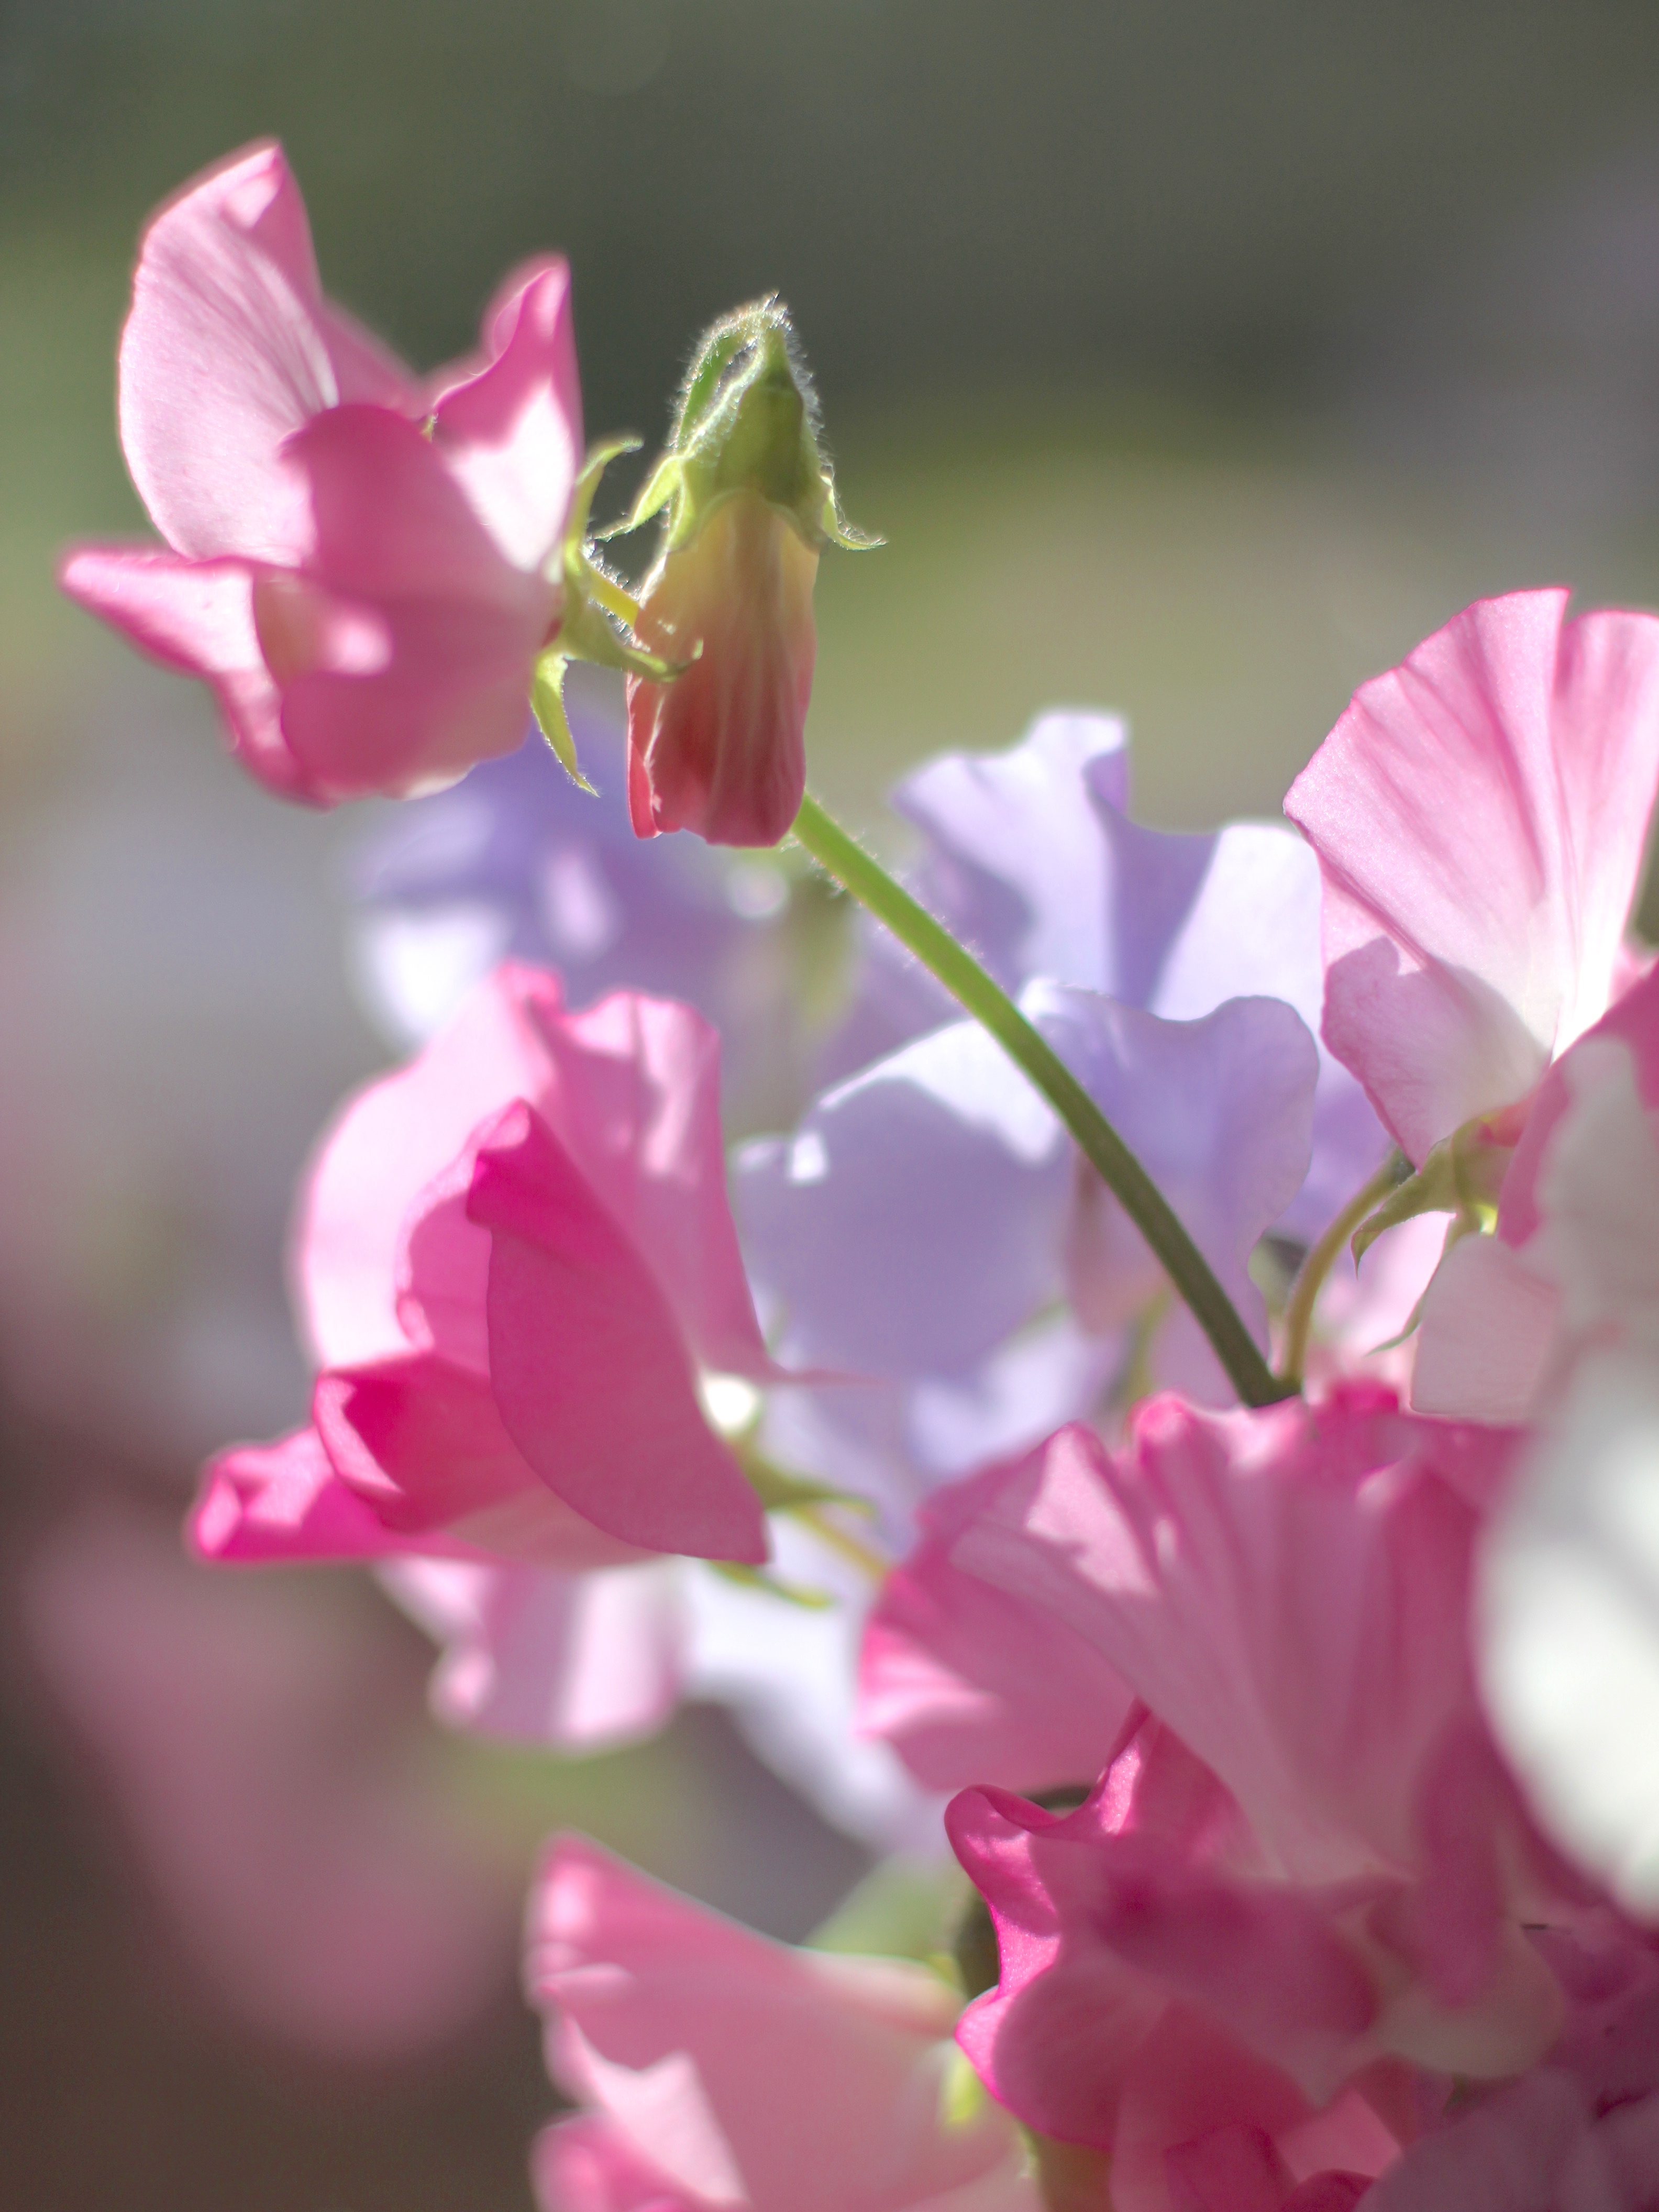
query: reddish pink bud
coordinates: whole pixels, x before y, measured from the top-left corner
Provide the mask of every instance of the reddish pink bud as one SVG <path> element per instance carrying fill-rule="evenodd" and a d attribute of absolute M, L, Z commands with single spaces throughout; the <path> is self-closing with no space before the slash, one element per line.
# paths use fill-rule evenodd
<path fill-rule="evenodd" d="M 804 731 L 816 653 L 811 597 L 819 556 L 791 521 L 757 491 L 732 495 L 712 513 L 692 543 L 663 555 L 647 584 L 635 630 L 644 646 L 665 659 L 690 664 L 669 684 L 630 678 L 629 684 L 629 797 L 633 827 L 641 837 L 680 828 L 692 829 L 710 842 L 742 846 L 774 846 L 787 834 L 801 802 L 805 778 Z"/>

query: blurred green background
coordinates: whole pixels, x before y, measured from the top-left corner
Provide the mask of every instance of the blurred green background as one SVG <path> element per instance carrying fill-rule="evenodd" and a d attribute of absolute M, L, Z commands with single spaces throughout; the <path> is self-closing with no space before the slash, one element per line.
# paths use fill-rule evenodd
<path fill-rule="evenodd" d="M 198 167 L 256 135 L 280 134 L 307 193 L 326 285 L 422 366 L 461 351 L 504 268 L 547 246 L 572 257 L 589 430 L 661 434 L 678 370 L 701 325 L 743 298 L 775 289 L 790 301 L 818 378 L 848 511 L 887 546 L 823 562 L 811 751 L 825 793 L 866 821 L 902 765 L 939 747 L 1001 745 L 1047 704 L 1116 707 L 1134 726 L 1138 811 L 1171 825 L 1271 811 L 1354 686 L 1479 593 L 1562 580 L 1591 601 L 1659 601 L 1659 22 L 1650 0 L 14 0 L 0 8 L 0 1353 L 12 1401 L 5 1531 L 10 1588 L 67 1507 L 116 1492 L 170 1528 L 195 1455 L 219 1436 L 274 1425 L 300 1386 L 280 1304 L 281 1224 L 292 1176 L 331 1101 L 383 1055 L 349 999 L 340 960 L 339 854 L 353 828 L 276 809 L 220 757 L 202 697 L 143 670 L 53 592 L 52 562 L 68 538 L 143 528 L 112 434 L 112 358 L 135 236 L 149 208 Z M 489 2018 L 422 2063 L 341 2074 L 227 2025 L 185 1972 L 40 1662 L 9 1632 L 9 1714 L 0 1759 L 0 2169 L 31 2208 L 355 2212 L 522 2206 L 527 2134 L 550 2101 L 506 1959 Z M 561 1773 L 422 1736 L 418 1755 L 489 1832 L 514 1895 L 536 1834 L 567 1817 L 751 1917 L 799 1935 L 859 1869 L 855 1850 L 785 1799 L 714 1714 L 690 1714 L 662 1747 Z M 155 1319 L 179 1283 L 223 1324 L 175 1370 Z M 397 1642 L 410 1727 L 417 1726 L 424 1648 L 361 1590 L 333 1596 Z"/>

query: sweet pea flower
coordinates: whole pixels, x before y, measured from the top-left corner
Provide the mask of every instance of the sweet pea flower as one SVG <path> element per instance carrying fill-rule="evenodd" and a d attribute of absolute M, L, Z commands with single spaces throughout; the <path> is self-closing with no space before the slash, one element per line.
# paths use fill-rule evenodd
<path fill-rule="evenodd" d="M 659 1887 L 578 1837 L 554 1844 L 532 1901 L 528 1980 L 532 2001 L 547 2014 L 549 2066 L 562 2089 L 588 2109 L 548 2129 L 536 2148 L 535 2177 L 543 2212 L 713 2212 L 715 2207 L 776 2212 L 1040 2212 L 1012 2124 L 985 2100 L 966 2099 L 949 2038 L 958 2002 L 938 1976 L 908 1961 L 831 1955 L 773 1943 Z"/>
<path fill-rule="evenodd" d="M 931 1031 L 823 1097 L 792 1137 L 744 1146 L 736 1162 L 737 1202 L 750 1267 L 763 1295 L 780 1312 L 781 1357 L 902 1387 L 911 1395 L 972 1388 L 971 1378 L 1063 1302 L 1094 1352 L 1084 1361 L 1056 1342 L 1056 1376 L 1078 1395 L 1057 1405 L 1048 1389 L 1026 1396 L 1061 1419 L 1093 1406 L 1124 1364 L 1126 1334 L 1168 1293 L 1162 1273 L 1137 1231 L 1078 1156 L 1056 1115 L 985 1030 L 965 1020 Z M 1266 1343 L 1266 1307 L 1247 1270 L 1250 1250 L 1296 1195 L 1306 1175 L 1319 1061 L 1311 1038 L 1293 1008 L 1273 999 L 1233 1000 L 1194 1021 L 1164 1020 L 1093 993 L 1035 983 L 1020 1003 L 1143 1160 L 1257 1337 Z M 1152 1354 L 1164 1379 L 1224 1402 L 1231 1390 L 1185 1308 L 1176 1308 L 1156 1333 Z M 982 1443 L 968 1463 L 1036 1441 L 1029 1429 Z M 830 1389 L 856 1423 L 860 1385 Z"/>
<path fill-rule="evenodd" d="M 296 1273 L 307 1331 L 319 1365 L 311 1426 L 273 1446 L 235 1448 L 210 1466 L 192 1528 L 198 1548 L 214 1558 L 383 1556 L 410 1552 L 595 1569 L 666 1551 L 756 1562 L 767 1555 L 762 1508 L 732 1451 L 711 1426 L 698 1400 L 699 1373 L 769 1373 L 726 1201 L 714 1035 L 690 1009 L 620 993 L 579 1015 L 565 1012 L 555 976 L 507 964 L 414 1062 L 360 1093 L 325 1139 L 305 1192 L 296 1243 Z"/>
<path fill-rule="evenodd" d="M 950 1810 L 951 1840 L 991 1910 L 1000 1961 L 1000 1983 L 967 2008 L 957 2039 L 993 2093 L 1040 2135 L 1105 2154 L 1112 2212 L 1281 2212 L 1290 2205 L 1351 2205 L 1399 2154 L 1400 2081 L 1385 2065 L 1358 2083 L 1328 2080 L 1327 2045 L 1356 2051 L 1375 2008 L 1364 1974 L 1316 1909 L 1295 1891 L 1250 1901 L 1218 1870 L 1249 1855 L 1227 1794 L 1161 1723 L 1144 1720 L 1082 1808 L 1058 1817 L 998 1790 L 966 1792 Z"/>
<path fill-rule="evenodd" d="M 1318 862 L 1304 843 L 1280 823 L 1236 823 L 1201 834 L 1154 831 L 1131 818 L 1128 730 L 1117 716 L 1066 709 L 1039 715 L 1017 744 L 994 754 L 945 754 L 915 769 L 898 784 L 890 802 L 921 841 L 906 879 L 914 893 L 972 949 L 1011 994 L 1041 979 L 1098 994 L 1169 1022 L 1200 1019 L 1232 998 L 1283 1000 L 1317 1036 L 1323 994 Z M 1315 1237 L 1383 1158 L 1388 1141 L 1353 1078 L 1321 1042 L 1311 1163 L 1278 1226 L 1297 1239 Z M 844 1078 L 957 1014 L 954 1000 L 884 930 L 866 924 L 855 1004 L 830 1050 L 830 1073 Z"/>
<path fill-rule="evenodd" d="M 64 588 L 165 665 L 204 678 L 215 690 L 237 758 L 279 795 L 323 806 L 374 792 L 398 797 L 453 781 L 475 762 L 511 750 L 526 733 L 532 666 L 560 620 L 560 594 L 547 569 L 564 532 L 583 441 L 566 264 L 532 262 L 508 278 L 485 314 L 479 356 L 419 380 L 322 296 L 303 202 L 279 148 L 267 143 L 235 155 L 187 185 L 146 228 L 120 350 L 118 417 L 127 465 L 165 546 L 84 545 L 67 556 Z"/>
<path fill-rule="evenodd" d="M 1400 667 L 1364 684 L 1289 793 L 1285 809 L 1317 851 L 1323 883 L 1326 1044 L 1359 1079 L 1378 1114 L 1415 1165 L 1468 1122 L 1527 1102 L 1551 1061 L 1603 1015 L 1628 974 L 1623 934 L 1638 882 L 1659 767 L 1659 621 L 1645 615 L 1607 611 L 1565 621 L 1568 593 L 1550 589 L 1478 602 L 1419 647 Z"/>
<path fill-rule="evenodd" d="M 951 1547 L 950 1565 L 1085 1640 L 1136 1698 L 1117 1756 L 1083 1809 L 1059 1820 L 999 1789 L 969 1790 L 950 1809 L 951 1838 L 1006 1936 L 1003 1986 L 966 2016 L 962 2039 L 993 2089 L 1042 2131 L 1113 2150 L 1121 2081 L 1171 2004 L 1187 2008 L 1297 2089 L 1284 2124 L 1298 2124 L 1384 2061 L 1491 2080 L 1520 2072 L 1550 2046 L 1564 2014 L 1557 1981 L 1524 1929 L 1575 1913 L 1580 1892 L 1534 1834 L 1492 1747 L 1476 1696 L 1466 1639 L 1477 1498 L 1489 1495 L 1513 1441 L 1413 1419 L 1385 1389 L 1352 1384 L 1317 1407 L 1293 1401 L 1257 1413 L 1206 1414 L 1165 1397 L 1139 1407 L 1121 1453 L 1079 1426 L 1064 1431 L 1009 1478 L 981 1487 Z M 964 1689 L 1006 1686 L 995 1658 L 933 1638 L 935 1666 L 959 1669 Z"/>

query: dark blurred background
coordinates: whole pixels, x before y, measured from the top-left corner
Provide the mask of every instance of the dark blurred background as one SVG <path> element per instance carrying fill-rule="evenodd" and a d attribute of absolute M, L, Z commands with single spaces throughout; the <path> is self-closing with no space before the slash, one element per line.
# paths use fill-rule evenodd
<path fill-rule="evenodd" d="M 804 1934 L 859 1872 L 860 1851 L 785 1796 L 712 1710 L 685 1715 L 663 1745 L 561 1769 L 440 1739 L 422 1717 L 425 1646 L 351 1577 L 200 1587 L 173 1535 L 196 1459 L 224 1436 L 274 1431 L 303 1402 L 281 1292 L 281 1233 L 293 1176 L 337 1093 L 385 1057 L 350 994 L 341 951 L 343 856 L 362 821 L 285 814 L 222 761 L 202 697 L 139 666 L 53 594 L 51 561 L 68 538 L 142 528 L 112 434 L 112 360 L 135 234 L 154 201 L 248 137 L 280 133 L 304 185 L 327 287 L 422 366 L 462 350 L 505 267 L 549 246 L 572 257 L 588 428 L 658 434 L 696 330 L 738 300 L 775 288 L 791 301 L 817 374 L 848 508 L 887 548 L 824 562 L 812 743 L 817 781 L 866 820 L 898 768 L 931 749 L 1006 744 L 1038 708 L 1066 701 L 1121 708 L 1134 724 L 1139 811 L 1174 824 L 1270 811 L 1353 687 L 1478 593 L 1560 580 L 1593 600 L 1659 600 L 1659 16 L 1644 0 L 15 0 L 0 9 L 0 1360 L 6 1389 L 4 1728 L 0 1759 L 0 2194 L 39 2212 L 521 2209 L 527 2136 L 551 2101 L 513 1985 L 514 1924 L 537 1835 L 568 1819 L 776 1933 Z M 301 1796 L 365 1765 L 380 1792 L 328 1863 L 346 1899 L 380 1820 L 418 1863 L 404 1900 L 430 1940 L 419 2034 L 308 1966 L 280 1973 L 307 1840 L 283 1827 Z M 284 1790 L 230 1814 L 250 1699 L 289 1751 Z M 245 1835 L 234 1877 L 190 1856 L 214 1821 Z M 227 1650 L 250 1678 L 222 1712 Z"/>

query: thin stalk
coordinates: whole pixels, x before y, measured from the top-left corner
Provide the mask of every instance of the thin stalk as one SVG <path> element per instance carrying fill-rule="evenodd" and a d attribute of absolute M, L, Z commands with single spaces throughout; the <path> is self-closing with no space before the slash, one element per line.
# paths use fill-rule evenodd
<path fill-rule="evenodd" d="M 874 915 L 992 1035 L 1048 1100 L 1083 1152 L 1136 1224 L 1203 1330 L 1243 1403 L 1261 1407 L 1295 1394 L 1296 1385 L 1276 1378 L 1209 1265 L 1139 1161 L 1066 1066 L 981 964 L 808 794 L 793 824 L 793 836 L 821 867 Z"/>
<path fill-rule="evenodd" d="M 1401 1156 L 1392 1152 L 1383 1165 L 1346 1205 L 1309 1250 L 1293 1283 L 1285 1310 L 1280 1376 L 1286 1391 L 1300 1390 L 1315 1310 L 1321 1289 L 1335 1260 L 1366 1218 L 1397 1188 L 1401 1177 Z"/>

